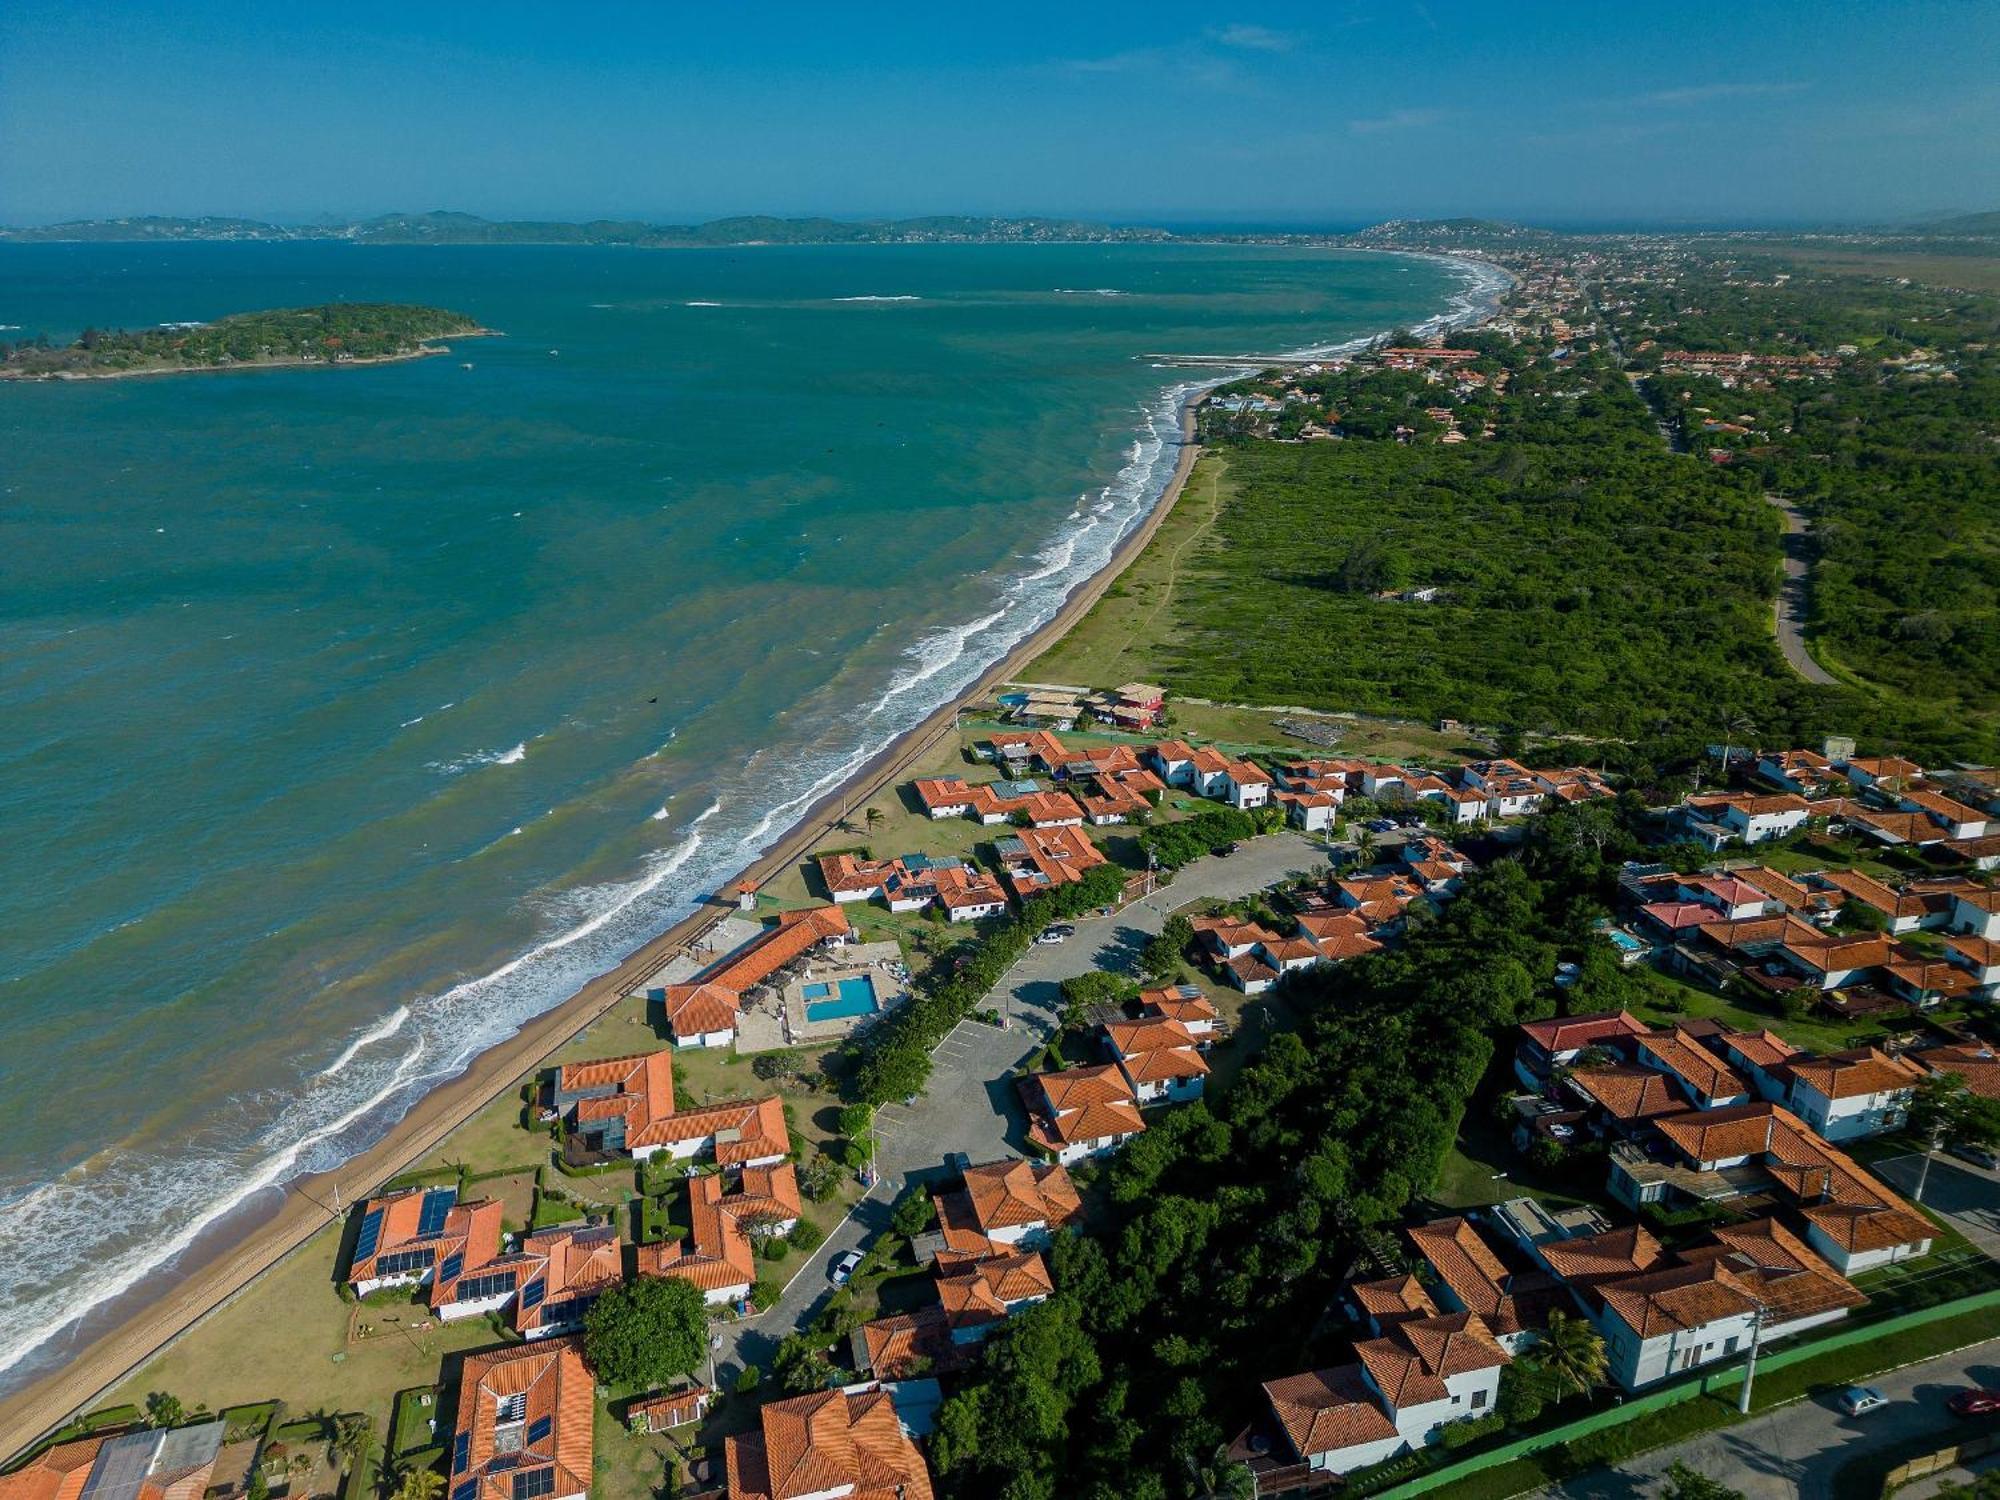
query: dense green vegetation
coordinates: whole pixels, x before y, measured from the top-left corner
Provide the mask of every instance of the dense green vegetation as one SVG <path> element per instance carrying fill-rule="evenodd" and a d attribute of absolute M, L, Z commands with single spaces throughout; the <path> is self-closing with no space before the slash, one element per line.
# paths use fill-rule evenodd
<path fill-rule="evenodd" d="M 1203 1494 L 1216 1451 L 1256 1412 L 1261 1381 L 1340 1359 L 1347 1332 L 1325 1314 L 1357 1258 L 1381 1248 L 1384 1228 L 1430 1190 L 1504 1027 L 1554 1010 L 1550 979 L 1572 936 L 1551 914 L 1581 907 L 1573 896 L 1603 873 L 1587 840 L 1538 840 L 1524 860 L 1506 860 L 1470 878 L 1462 895 L 1435 917 L 1415 917 L 1404 949 L 1287 979 L 1286 1000 L 1303 1017 L 1298 1031 L 1279 1034 L 1223 1096 L 1164 1114 L 1105 1169 L 1102 1222 L 1093 1235 L 1060 1237 L 1051 1253 L 1057 1294 L 992 1335 L 977 1370 L 943 1407 L 931 1452 L 945 1496 L 1149 1500 Z"/>
<path fill-rule="evenodd" d="M 1686 272 L 1674 287 L 1620 286 L 1622 306 L 1613 315 L 1630 342 L 1641 332 L 1669 346 L 1696 349 L 1857 349 L 1830 378 L 1728 388 L 1715 378 L 1678 375 L 1655 379 L 1662 401 L 1694 450 L 1728 452 L 1734 469 L 1799 506 L 1813 524 L 1810 637 L 1822 658 L 1891 695 L 1965 720 L 1990 736 L 2000 717 L 2000 342 L 2000 298 L 1795 270 L 1779 285 L 1769 263 L 1726 275 L 1718 270 Z M 1660 347 L 1634 356 L 1643 367 L 1657 364 Z"/>
<path fill-rule="evenodd" d="M 1749 477 L 1701 466 L 1664 450 L 1644 404 L 1607 360 L 1543 388 L 1521 379 L 1499 404 L 1497 441 L 1456 446 L 1372 440 L 1397 412 L 1433 428 L 1421 411 L 1440 399 L 1411 377 L 1387 371 L 1359 401 L 1351 384 L 1332 393 L 1344 425 L 1354 409 L 1357 434 L 1340 444 L 1251 444 L 1230 454 L 1228 499 L 1211 543 L 1186 569 L 1163 662 L 1174 691 L 1234 702 L 1284 703 L 1622 737 L 1715 723 L 1720 713 L 1749 713 L 1776 737 L 1832 726 L 1829 706 L 1790 675 L 1771 641 L 1767 612 L 1778 559 L 1776 524 Z M 1378 592 L 1436 586 L 1445 596 L 1429 604 L 1378 598 Z"/>
<path fill-rule="evenodd" d="M 337 362 L 405 356 L 419 351 L 427 339 L 481 332 L 475 320 L 441 309 L 413 305 L 353 303 L 239 314 L 191 327 L 176 326 L 132 331 L 86 329 L 73 344 L 52 347 L 44 337 L 15 344 L 0 343 L 0 373 L 31 376 L 61 373 L 86 375 L 137 371 L 214 369 L 282 362 Z"/>
<path fill-rule="evenodd" d="M 635 1388 L 658 1386 L 697 1368 L 707 1351 L 707 1311 L 700 1291 L 690 1282 L 672 1277 L 639 1277 L 608 1289 L 591 1307 L 585 1317 L 584 1350 L 600 1381 Z"/>

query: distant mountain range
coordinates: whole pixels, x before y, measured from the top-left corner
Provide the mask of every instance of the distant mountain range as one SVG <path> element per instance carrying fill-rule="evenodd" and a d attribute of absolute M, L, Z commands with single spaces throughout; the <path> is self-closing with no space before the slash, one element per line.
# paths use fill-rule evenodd
<path fill-rule="evenodd" d="M 393 214 L 345 223 L 282 225 L 236 217 L 141 217 L 78 221 L 44 226 L 0 228 L 0 240 L 26 242 L 345 241 L 370 244 L 425 244 L 618 245 L 645 248 L 727 247 L 752 245 L 995 242 L 1152 242 L 1175 238 L 1165 230 L 1058 219 L 937 216 L 897 220 L 845 221 L 826 218 L 733 217 L 695 225 L 666 225 L 614 219 L 575 223 L 552 221 L 495 221 L 464 213 L 433 212 L 420 214 Z"/>

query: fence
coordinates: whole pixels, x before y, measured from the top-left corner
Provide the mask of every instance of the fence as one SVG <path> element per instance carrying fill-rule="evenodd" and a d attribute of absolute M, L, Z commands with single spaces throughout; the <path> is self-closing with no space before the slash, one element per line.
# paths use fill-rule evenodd
<path fill-rule="evenodd" d="M 1590 1414 L 1565 1425 L 1521 1438 L 1424 1474 L 1383 1492 L 1384 1500 L 1396 1500 L 1422 1494 L 1516 1459 L 1575 1440 L 1713 1392 L 1734 1389 L 1743 1379 L 1740 1365 L 1628 1399 L 1623 1404 Z M 1840 1332 L 1811 1342 L 1759 1353 L 1759 1373 L 1768 1373 L 1811 1358 L 1873 1341 L 1908 1329 L 2000 1306 L 2000 1290 L 1993 1290 Z"/>

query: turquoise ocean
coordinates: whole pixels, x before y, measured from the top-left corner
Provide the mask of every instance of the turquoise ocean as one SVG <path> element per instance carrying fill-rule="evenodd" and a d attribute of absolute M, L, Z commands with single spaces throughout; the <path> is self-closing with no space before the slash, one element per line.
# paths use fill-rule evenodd
<path fill-rule="evenodd" d="M 0 245 L 0 336 L 154 324 L 338 299 L 433 303 L 470 314 L 505 337 L 459 341 L 450 356 L 379 367 L 0 386 L 0 1102 L 0 1382 L 45 1368 L 225 1213 L 367 1145 L 429 1088 L 668 924 L 781 833 L 803 807 L 1041 623 L 1155 500 L 1174 462 L 1179 374 L 1141 355 L 1320 348 L 1469 309 L 1492 291 L 1472 268 L 1416 259 L 1263 246 L 974 246 L 739 249 L 387 248 L 308 244 Z"/>

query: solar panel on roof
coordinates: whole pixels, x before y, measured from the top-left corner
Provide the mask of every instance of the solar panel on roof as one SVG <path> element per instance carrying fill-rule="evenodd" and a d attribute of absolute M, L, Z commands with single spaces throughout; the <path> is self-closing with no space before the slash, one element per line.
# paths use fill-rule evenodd
<path fill-rule="evenodd" d="M 360 1261 L 372 1256 L 379 1242 L 384 1212 L 380 1207 L 368 1211 L 363 1217 L 357 1238 L 354 1255 L 355 1260 Z"/>
<path fill-rule="evenodd" d="M 457 1278 L 463 1270 L 464 1254 L 460 1252 L 447 1257 L 438 1271 L 437 1280 L 447 1283 Z"/>
<path fill-rule="evenodd" d="M 478 1482 L 474 1480 L 466 1480 L 452 1490 L 451 1500 L 475 1500 L 478 1489 Z"/>
<path fill-rule="evenodd" d="M 543 1280 L 538 1279 L 529 1283 L 523 1290 L 521 1296 L 521 1306 L 523 1310 L 531 1309 L 542 1303 L 546 1290 L 546 1285 Z"/>
<path fill-rule="evenodd" d="M 469 1432 L 459 1434 L 456 1439 L 453 1460 L 453 1474 L 463 1473 L 468 1464 L 471 1436 Z"/>
<path fill-rule="evenodd" d="M 552 1430 L 552 1419 L 548 1416 L 543 1416 L 536 1419 L 528 1428 L 525 1442 L 531 1446 L 539 1443 L 548 1437 Z"/>
<path fill-rule="evenodd" d="M 439 1233 L 443 1228 L 447 1217 L 456 1200 L 456 1189 L 434 1189 L 425 1194 L 420 1212 L 418 1235 L 425 1236 Z"/>
<path fill-rule="evenodd" d="M 513 1479 L 513 1500 L 537 1500 L 552 1493 L 554 1488 L 554 1471 L 551 1466 L 518 1472 Z"/>

